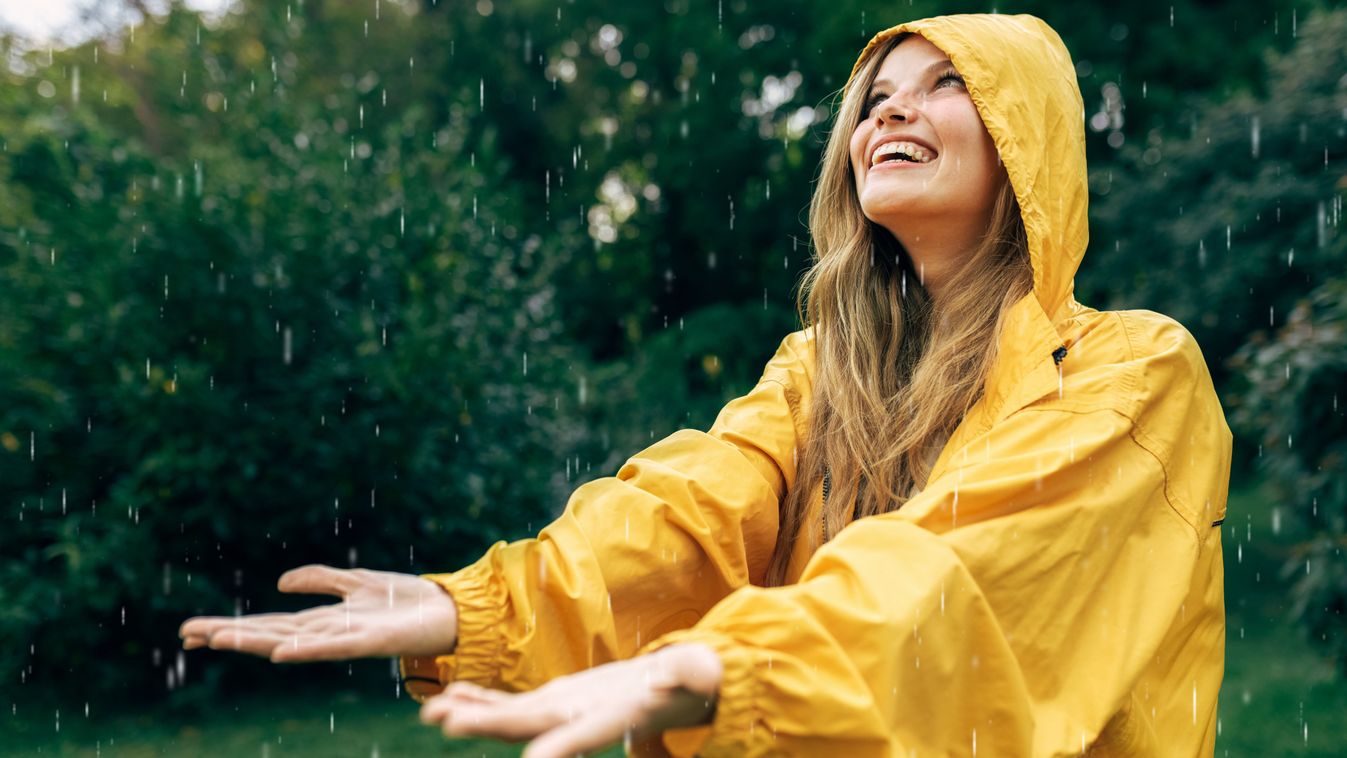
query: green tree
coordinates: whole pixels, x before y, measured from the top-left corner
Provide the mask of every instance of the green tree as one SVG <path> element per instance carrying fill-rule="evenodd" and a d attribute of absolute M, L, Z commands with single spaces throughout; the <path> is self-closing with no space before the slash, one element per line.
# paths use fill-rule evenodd
<path fill-rule="evenodd" d="M 0 252 L 0 501 L 7 527 L 0 531 L 0 630 L 7 641 L 0 654 L 6 684 L 56 688 L 78 680 L 87 697 L 116 696 L 183 684 L 174 631 L 185 616 L 282 606 L 271 587 L 283 569 L 313 561 L 404 570 L 448 570 L 470 561 L 495 539 L 516 537 L 552 517 L 573 486 L 571 454 L 585 449 L 576 391 L 586 366 L 557 336 L 555 269 L 574 246 L 561 229 L 545 240 L 516 224 L 526 214 L 490 130 L 468 129 L 473 98 L 463 91 L 440 103 L 445 117 L 435 121 L 413 100 L 383 112 L 370 75 L 332 74 L 326 49 L 351 50 L 364 43 L 360 24 L 335 24 L 314 45 L 269 48 L 277 35 L 303 41 L 303 19 L 277 25 L 265 14 L 232 16 L 197 39 L 198 17 L 179 10 L 124 37 L 54 54 L 27 55 L 26 69 L 6 74 L 0 188 L 6 198 Z M 256 673 L 231 661 L 187 676 L 212 681 L 226 669 Z M 383 31 L 390 46 L 416 23 L 405 16 Z"/>

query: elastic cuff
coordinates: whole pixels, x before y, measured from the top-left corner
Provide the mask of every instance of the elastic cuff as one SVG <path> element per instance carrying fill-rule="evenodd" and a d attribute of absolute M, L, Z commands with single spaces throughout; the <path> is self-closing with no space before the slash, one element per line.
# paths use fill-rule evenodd
<path fill-rule="evenodd" d="M 452 597 L 457 609 L 457 640 L 453 653 L 435 657 L 441 683 L 445 685 L 462 678 L 487 687 L 494 686 L 500 670 L 505 639 L 503 628 L 507 591 L 491 569 L 492 550 L 478 561 L 456 572 L 445 574 L 426 574 L 422 577 L 441 585 Z"/>
<path fill-rule="evenodd" d="M 663 746 L 674 756 L 712 758 L 761 754 L 764 746 L 772 740 L 759 720 L 760 680 L 755 669 L 757 652 L 725 635 L 693 628 L 668 633 L 646 645 L 637 655 L 647 654 L 670 645 L 684 643 L 700 643 L 713 649 L 720 657 L 723 673 L 713 719 L 709 725 L 664 731 Z"/>

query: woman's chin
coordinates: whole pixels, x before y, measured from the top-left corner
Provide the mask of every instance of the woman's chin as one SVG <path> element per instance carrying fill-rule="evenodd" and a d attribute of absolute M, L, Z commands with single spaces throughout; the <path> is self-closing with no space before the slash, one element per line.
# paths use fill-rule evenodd
<path fill-rule="evenodd" d="M 908 221 L 928 214 L 930 210 L 930 197 L 904 192 L 873 192 L 861 197 L 861 206 L 866 217 L 879 224 L 892 228 L 904 221 Z"/>

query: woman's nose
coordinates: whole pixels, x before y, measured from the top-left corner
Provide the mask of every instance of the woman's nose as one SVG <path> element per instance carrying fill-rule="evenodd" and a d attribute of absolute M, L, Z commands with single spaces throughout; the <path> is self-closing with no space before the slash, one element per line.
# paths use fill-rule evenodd
<path fill-rule="evenodd" d="M 910 122 L 915 114 L 915 111 L 902 97 L 894 95 L 887 98 L 877 105 L 874 112 L 876 118 L 881 124 L 886 121 L 893 120 L 904 122 Z"/>

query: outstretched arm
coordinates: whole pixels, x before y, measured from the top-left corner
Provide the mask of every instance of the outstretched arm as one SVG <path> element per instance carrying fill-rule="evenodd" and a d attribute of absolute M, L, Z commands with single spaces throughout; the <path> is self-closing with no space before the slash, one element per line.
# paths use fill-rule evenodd
<path fill-rule="evenodd" d="M 753 391 L 726 404 L 709 431 L 682 429 L 633 456 L 613 475 L 577 487 L 562 515 L 532 539 L 494 545 L 479 561 L 454 574 L 428 575 L 452 594 L 459 608 L 459 642 L 453 656 L 404 659 L 404 673 L 416 675 L 408 690 L 421 699 L 453 680 L 466 680 L 497 689 L 528 690 L 565 675 L 631 656 L 642 645 L 666 632 L 691 626 L 717 602 L 736 589 L 763 579 L 775 543 L 780 500 L 794 479 L 794 456 L 803 412 L 798 388 L 810 380 L 804 331 L 785 337 Z"/>
<path fill-rule="evenodd" d="M 797 387 L 809 380 L 804 331 L 785 338 L 753 391 L 726 404 L 708 433 L 684 428 L 635 455 L 613 475 L 577 487 L 562 515 L 535 538 L 493 545 L 481 559 L 458 572 L 424 576 L 312 566 L 286 573 L 279 585 L 283 591 L 341 596 L 342 602 L 296 613 L 191 618 L 181 628 L 185 646 L 236 650 L 290 662 L 399 654 L 412 695 L 424 698 L 455 678 L 513 690 L 532 689 L 553 678 L 630 656 L 639 646 L 665 632 L 690 626 L 719 600 L 737 588 L 762 579 L 775 542 L 779 502 L 793 478 L 799 419 L 803 418 Z"/>
<path fill-rule="evenodd" d="M 294 613 L 277 613 L 232 617 L 197 617 L 188 620 L 179 628 L 185 650 L 204 647 L 242 652 L 270 658 L 273 662 L 296 662 L 404 655 L 434 655 L 454 649 L 457 612 L 452 598 L 433 582 L 413 575 L 359 569 L 343 570 L 317 564 L 290 570 L 279 579 L 278 589 L 290 593 L 334 595 L 342 601 Z"/>

